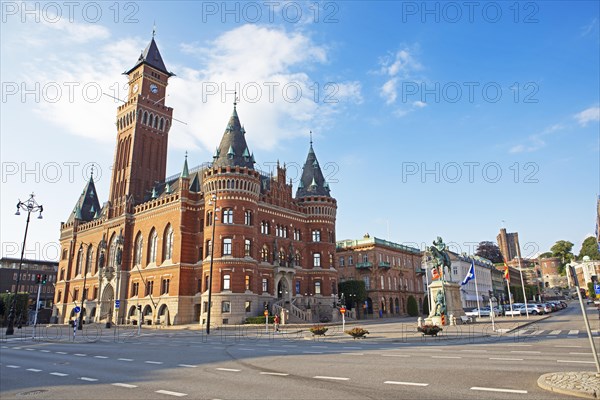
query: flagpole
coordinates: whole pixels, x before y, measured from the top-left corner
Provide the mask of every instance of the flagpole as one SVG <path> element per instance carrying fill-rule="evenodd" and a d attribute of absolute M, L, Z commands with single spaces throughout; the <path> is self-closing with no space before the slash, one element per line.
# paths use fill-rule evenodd
<path fill-rule="evenodd" d="M 506 279 L 507 288 L 508 292 L 510 307 L 511 313 L 511 317 L 514 318 L 513 309 L 513 305 L 512 298 L 510 290 L 509 281 L 510 280 Z"/>
<path fill-rule="evenodd" d="M 523 277 L 522 270 L 521 261 L 520 248 L 517 248 L 518 256 L 518 260 L 519 266 L 520 276 L 522 287 L 525 305 L 525 307 L 527 319 L 529 319 L 528 304 L 526 296 L 526 292 L 525 290 Z"/>
<path fill-rule="evenodd" d="M 480 309 L 479 296 L 478 292 L 477 275 L 475 272 L 474 260 L 470 260 L 472 261 L 473 272 L 475 281 L 476 299 L 477 301 L 478 317 L 481 318 Z M 492 309 L 491 312 L 493 311 Z"/>

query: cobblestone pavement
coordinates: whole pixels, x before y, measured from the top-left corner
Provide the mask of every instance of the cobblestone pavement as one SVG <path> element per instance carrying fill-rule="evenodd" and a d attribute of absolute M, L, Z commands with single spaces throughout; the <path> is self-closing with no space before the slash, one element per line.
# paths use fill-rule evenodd
<path fill-rule="evenodd" d="M 544 389 L 558 393 L 594 399 L 600 399 L 600 377 L 594 372 L 581 372 L 568 372 L 550 373 L 542 375 L 538 380 L 538 386 Z"/>

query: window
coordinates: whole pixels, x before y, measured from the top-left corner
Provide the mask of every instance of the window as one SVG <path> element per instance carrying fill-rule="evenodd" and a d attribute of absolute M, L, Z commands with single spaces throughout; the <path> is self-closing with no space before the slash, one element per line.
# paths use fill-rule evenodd
<path fill-rule="evenodd" d="M 80 247 L 78 252 L 77 261 L 76 271 L 76 275 L 80 275 L 82 273 L 83 255 L 83 249 L 84 248 Z"/>
<path fill-rule="evenodd" d="M 223 240 L 223 255 L 231 255 L 232 253 L 232 239 L 230 238 L 226 238 L 224 239 Z"/>
<path fill-rule="evenodd" d="M 344 267 L 345 266 L 344 257 L 340 257 L 339 260 L 339 265 L 340 267 Z"/>
<path fill-rule="evenodd" d="M 92 246 L 89 246 L 87 250 L 86 260 L 84 274 L 87 275 L 87 274 L 90 270 L 90 268 L 92 264 L 93 253 L 93 249 Z"/>
<path fill-rule="evenodd" d="M 223 210 L 223 218 L 222 222 L 225 224 L 233 224 L 233 211 L 231 208 L 227 208 Z"/>
<path fill-rule="evenodd" d="M 212 214 L 213 216 L 212 211 L 208 211 L 206 215 L 206 225 L 211 227 L 213 219 Z"/>
<path fill-rule="evenodd" d="M 316 267 L 320 267 L 321 265 L 321 254 L 319 253 L 314 253 L 313 256 L 313 266 Z"/>
<path fill-rule="evenodd" d="M 315 282 L 315 294 L 321 294 L 321 283 L 322 282 L 319 281 Z"/>
<path fill-rule="evenodd" d="M 153 289 L 153 281 L 147 281 L 146 284 L 146 289 L 145 296 L 147 296 L 152 295 Z"/>
<path fill-rule="evenodd" d="M 263 293 L 269 292 L 268 291 L 268 280 L 267 278 L 263 278 L 262 281 L 262 289 Z"/>
<path fill-rule="evenodd" d="M 296 281 L 295 288 L 296 294 L 300 294 L 301 284 L 301 282 L 300 281 Z"/>
<path fill-rule="evenodd" d="M 164 294 L 168 294 L 169 291 L 170 279 L 164 279 L 162 280 L 161 291 L 161 295 Z"/>
<path fill-rule="evenodd" d="M 142 260 L 143 244 L 143 237 L 141 233 L 142 232 L 139 232 L 136 238 L 135 245 L 135 252 L 134 265 L 141 265 Z"/>
<path fill-rule="evenodd" d="M 251 290 L 251 277 L 248 275 L 246 275 L 245 278 L 245 290 Z"/>
<path fill-rule="evenodd" d="M 265 244 L 261 250 L 261 261 L 266 262 L 270 261 L 269 260 L 269 250 L 267 246 Z"/>
<path fill-rule="evenodd" d="M 223 301 L 222 304 L 222 313 L 230 313 L 231 311 L 231 302 L 229 301 Z"/>
<path fill-rule="evenodd" d="M 246 210 L 244 214 L 244 221 L 245 225 L 252 225 L 252 213 L 250 210 Z"/>
<path fill-rule="evenodd" d="M 321 234 L 320 230 L 313 230 L 312 233 L 312 241 L 315 242 L 320 242 L 321 238 Z"/>
<path fill-rule="evenodd" d="M 196 292 L 199 293 L 202 291 L 202 281 L 203 280 L 199 279 L 197 281 L 197 288 Z"/>
<path fill-rule="evenodd" d="M 381 289 L 383 290 L 384 288 L 385 290 L 384 285 L 384 278 L 382 275 L 380 278 Z"/>
<path fill-rule="evenodd" d="M 453 266 L 453 275 L 457 275 L 458 274 L 458 270 L 457 266 Z"/>
<path fill-rule="evenodd" d="M 163 261 L 172 259 L 173 236 L 173 230 L 170 224 L 169 224 L 165 232 L 164 241 L 163 257 Z"/>
<path fill-rule="evenodd" d="M 295 256 L 295 266 L 300 266 L 301 256 L 299 252 L 300 251 L 296 251 Z"/>
<path fill-rule="evenodd" d="M 140 295 L 139 294 L 139 282 L 134 282 L 132 285 L 132 297 Z M 96 296 L 97 295 L 94 295 L 94 299 Z M 95 287 L 94 289 L 96 289 Z"/>
<path fill-rule="evenodd" d="M 299 241 L 301 240 L 301 231 L 298 229 L 294 229 L 294 235 L 293 239 Z"/>
<path fill-rule="evenodd" d="M 349 266 L 353 265 L 353 256 L 348 256 L 348 264 Z"/>
<path fill-rule="evenodd" d="M 244 254 L 246 257 L 250 257 L 251 255 L 251 240 L 249 239 L 245 239 L 244 244 Z"/>
<path fill-rule="evenodd" d="M 370 284 L 370 278 L 369 276 L 365 276 L 363 279 L 365 283 L 365 288 L 366 290 L 370 290 L 371 289 Z"/>
<path fill-rule="evenodd" d="M 79 299 L 79 289 L 75 289 L 74 291 L 74 295 L 73 300 L 76 301 Z"/>
<path fill-rule="evenodd" d="M 98 298 L 98 288 L 96 285 L 93 289 L 93 298 L 94 300 Z"/>
<path fill-rule="evenodd" d="M 231 286 L 231 276 L 228 274 L 227 274 L 223 276 L 223 290 L 230 290 Z"/>
<path fill-rule="evenodd" d="M 148 252 L 148 263 L 156 263 L 157 240 L 157 235 L 156 230 L 152 229 L 151 233 L 150 234 Z"/>
<path fill-rule="evenodd" d="M 63 249 L 62 254 L 62 258 L 64 261 L 67 257 L 67 249 Z"/>
<path fill-rule="evenodd" d="M 62 301 L 62 291 L 58 291 L 58 294 L 56 298 L 57 299 L 57 303 L 61 303 Z M 14 287 L 13 290 L 14 292 Z"/>
<path fill-rule="evenodd" d="M 207 240 L 206 245 L 206 254 L 208 255 L 212 255 L 212 244 L 211 240 Z"/>
<path fill-rule="evenodd" d="M 246 313 L 250 313 L 251 311 L 251 301 L 245 301 L 245 311 Z"/>

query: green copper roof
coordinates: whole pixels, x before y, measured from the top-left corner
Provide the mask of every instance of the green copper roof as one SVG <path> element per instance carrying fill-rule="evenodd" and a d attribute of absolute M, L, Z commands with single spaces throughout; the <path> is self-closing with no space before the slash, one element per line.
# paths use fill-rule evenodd
<path fill-rule="evenodd" d="M 330 190 L 329 185 L 327 185 L 312 145 L 312 139 L 311 141 L 306 161 L 304 165 L 301 177 L 296 194 L 296 197 L 316 196 L 330 196 Z"/>
<path fill-rule="evenodd" d="M 254 160 L 252 156 L 247 155 L 250 151 L 246 152 L 248 148 L 236 108 L 234 107 L 232 114 L 228 122 L 227 127 L 222 137 L 221 142 L 214 157 L 213 167 L 239 166 L 254 169 Z"/>

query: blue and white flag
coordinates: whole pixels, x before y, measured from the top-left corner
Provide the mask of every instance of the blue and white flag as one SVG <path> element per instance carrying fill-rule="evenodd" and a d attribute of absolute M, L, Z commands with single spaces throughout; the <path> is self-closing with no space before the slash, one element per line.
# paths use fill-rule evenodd
<path fill-rule="evenodd" d="M 461 285 L 465 285 L 471 280 L 475 278 L 474 263 L 473 259 L 471 262 L 471 265 L 469 269 L 467 274 L 461 283 Z"/>

